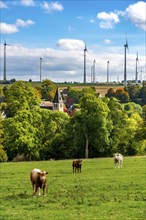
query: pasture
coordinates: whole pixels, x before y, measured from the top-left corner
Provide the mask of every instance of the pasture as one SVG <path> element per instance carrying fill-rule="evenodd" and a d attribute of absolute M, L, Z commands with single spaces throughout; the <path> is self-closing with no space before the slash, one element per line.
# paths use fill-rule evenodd
<path fill-rule="evenodd" d="M 146 219 L 146 190 L 145 192 L 146 182 L 145 176 L 146 166 L 145 157 L 124 157 L 123 169 L 114 168 L 113 158 L 83 159 L 82 173 L 72 173 L 72 160 L 25 162 L 9 162 L 0 164 L 0 172 L 1 176 L 0 187 L 0 198 L 1 202 L 0 219 L 3 220 L 56 220 L 72 220 L 76 219 L 85 220 L 119 220 L 117 219 L 126 220 Z M 37 168 L 50 172 L 47 176 L 47 196 L 33 197 L 32 194 L 32 187 L 30 181 L 30 172 L 33 168 Z"/>

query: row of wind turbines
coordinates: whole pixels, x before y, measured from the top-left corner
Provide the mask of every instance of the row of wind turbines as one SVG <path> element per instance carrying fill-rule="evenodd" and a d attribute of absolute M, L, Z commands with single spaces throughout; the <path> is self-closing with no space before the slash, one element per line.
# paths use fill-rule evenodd
<path fill-rule="evenodd" d="M 126 38 L 126 42 L 124 46 L 124 79 L 123 83 L 124 81 L 124 86 L 127 86 L 127 50 L 129 50 L 127 36 Z M 84 79 L 83 81 L 85 85 L 86 83 L 86 52 L 88 52 L 86 45 L 86 44 L 85 42 L 84 55 Z M 91 67 L 91 82 L 95 83 L 95 74 L 96 76 L 95 69 L 95 65 L 96 61 L 94 59 L 93 61 L 93 65 Z M 138 83 L 138 65 L 139 61 L 138 57 L 138 53 L 137 51 L 136 58 L 136 66 L 135 81 L 136 86 Z M 107 83 L 109 83 L 109 66 L 110 62 L 108 59 L 107 64 Z"/>
<path fill-rule="evenodd" d="M 127 50 L 129 50 L 128 46 L 128 42 L 126 37 L 126 42 L 124 46 L 124 86 L 127 86 Z M 6 49 L 7 45 L 10 45 L 6 43 L 4 36 L 3 35 L 4 41 L 4 70 L 3 81 L 5 82 L 7 81 L 6 70 Z M 85 42 L 84 53 L 84 73 L 83 82 L 84 84 L 88 83 L 86 81 L 86 75 L 87 77 L 86 70 L 86 53 L 88 53 L 87 46 L 86 48 L 86 44 Z M 95 69 L 95 65 L 96 61 L 94 59 L 93 61 L 93 65 L 91 67 L 91 82 L 95 83 L 95 74 L 96 76 Z M 138 53 L 137 51 L 136 60 L 136 65 L 135 82 L 136 86 L 138 83 L 138 72 L 137 70 L 139 61 L 138 57 Z M 40 83 L 42 80 L 42 61 L 43 57 L 40 57 Z M 109 83 L 109 65 L 110 63 L 108 59 L 107 64 L 107 83 Z"/>

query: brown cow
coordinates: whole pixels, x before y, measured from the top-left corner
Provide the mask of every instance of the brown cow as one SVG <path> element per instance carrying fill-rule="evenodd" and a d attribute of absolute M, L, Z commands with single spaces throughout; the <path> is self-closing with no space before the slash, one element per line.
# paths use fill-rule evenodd
<path fill-rule="evenodd" d="M 73 172 L 76 172 L 77 169 L 79 174 L 79 171 L 81 174 L 82 160 L 78 159 L 77 160 L 73 160 L 72 164 L 73 170 Z"/>
<path fill-rule="evenodd" d="M 41 171 L 40 169 L 36 169 L 36 168 L 32 170 L 30 174 L 30 179 L 32 184 L 33 190 L 33 195 L 35 196 L 38 190 L 38 194 L 39 196 L 41 195 L 40 190 L 41 187 L 43 190 L 43 194 L 45 197 L 46 182 L 46 175 L 49 173 L 45 171 Z"/>

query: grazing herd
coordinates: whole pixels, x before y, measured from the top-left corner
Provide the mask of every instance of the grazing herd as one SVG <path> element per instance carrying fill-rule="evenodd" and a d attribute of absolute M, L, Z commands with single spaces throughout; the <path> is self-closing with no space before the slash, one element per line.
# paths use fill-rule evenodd
<path fill-rule="evenodd" d="M 44 190 L 43 191 L 43 196 L 47 195 L 46 194 L 46 184 L 47 182 L 46 177 L 48 173 L 48 172 L 40 170 L 41 169 L 33 169 L 30 174 L 30 178 L 32 185 L 33 191 L 33 195 L 36 196 L 37 192 L 39 197 L 41 194 L 40 189 Z M 122 168 L 123 158 L 123 156 L 119 153 L 115 153 L 114 156 L 114 167 L 116 168 L 118 165 L 118 168 Z M 79 173 L 81 173 L 82 164 L 82 160 L 80 159 L 76 159 L 78 160 L 73 160 L 72 163 L 73 173 L 77 171 Z"/>

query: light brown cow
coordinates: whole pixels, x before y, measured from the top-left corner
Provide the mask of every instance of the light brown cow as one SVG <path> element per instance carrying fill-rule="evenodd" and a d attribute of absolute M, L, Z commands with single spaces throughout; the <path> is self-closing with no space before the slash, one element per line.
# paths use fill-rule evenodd
<path fill-rule="evenodd" d="M 118 168 L 122 168 L 123 158 L 122 154 L 118 153 L 115 153 L 114 156 L 114 165 L 115 169 L 118 164 Z"/>
<path fill-rule="evenodd" d="M 79 174 L 79 171 L 81 173 L 82 164 L 82 160 L 78 159 L 77 160 L 73 160 L 72 164 L 73 170 L 73 172 L 76 172 L 77 169 Z"/>
<path fill-rule="evenodd" d="M 49 173 L 45 171 L 41 171 L 40 169 L 36 169 L 36 168 L 32 170 L 30 174 L 30 179 L 32 184 L 33 190 L 33 195 L 35 196 L 38 191 L 38 195 L 40 196 L 41 195 L 40 191 L 41 187 L 43 190 L 43 194 L 45 197 L 46 185 L 46 175 Z"/>

